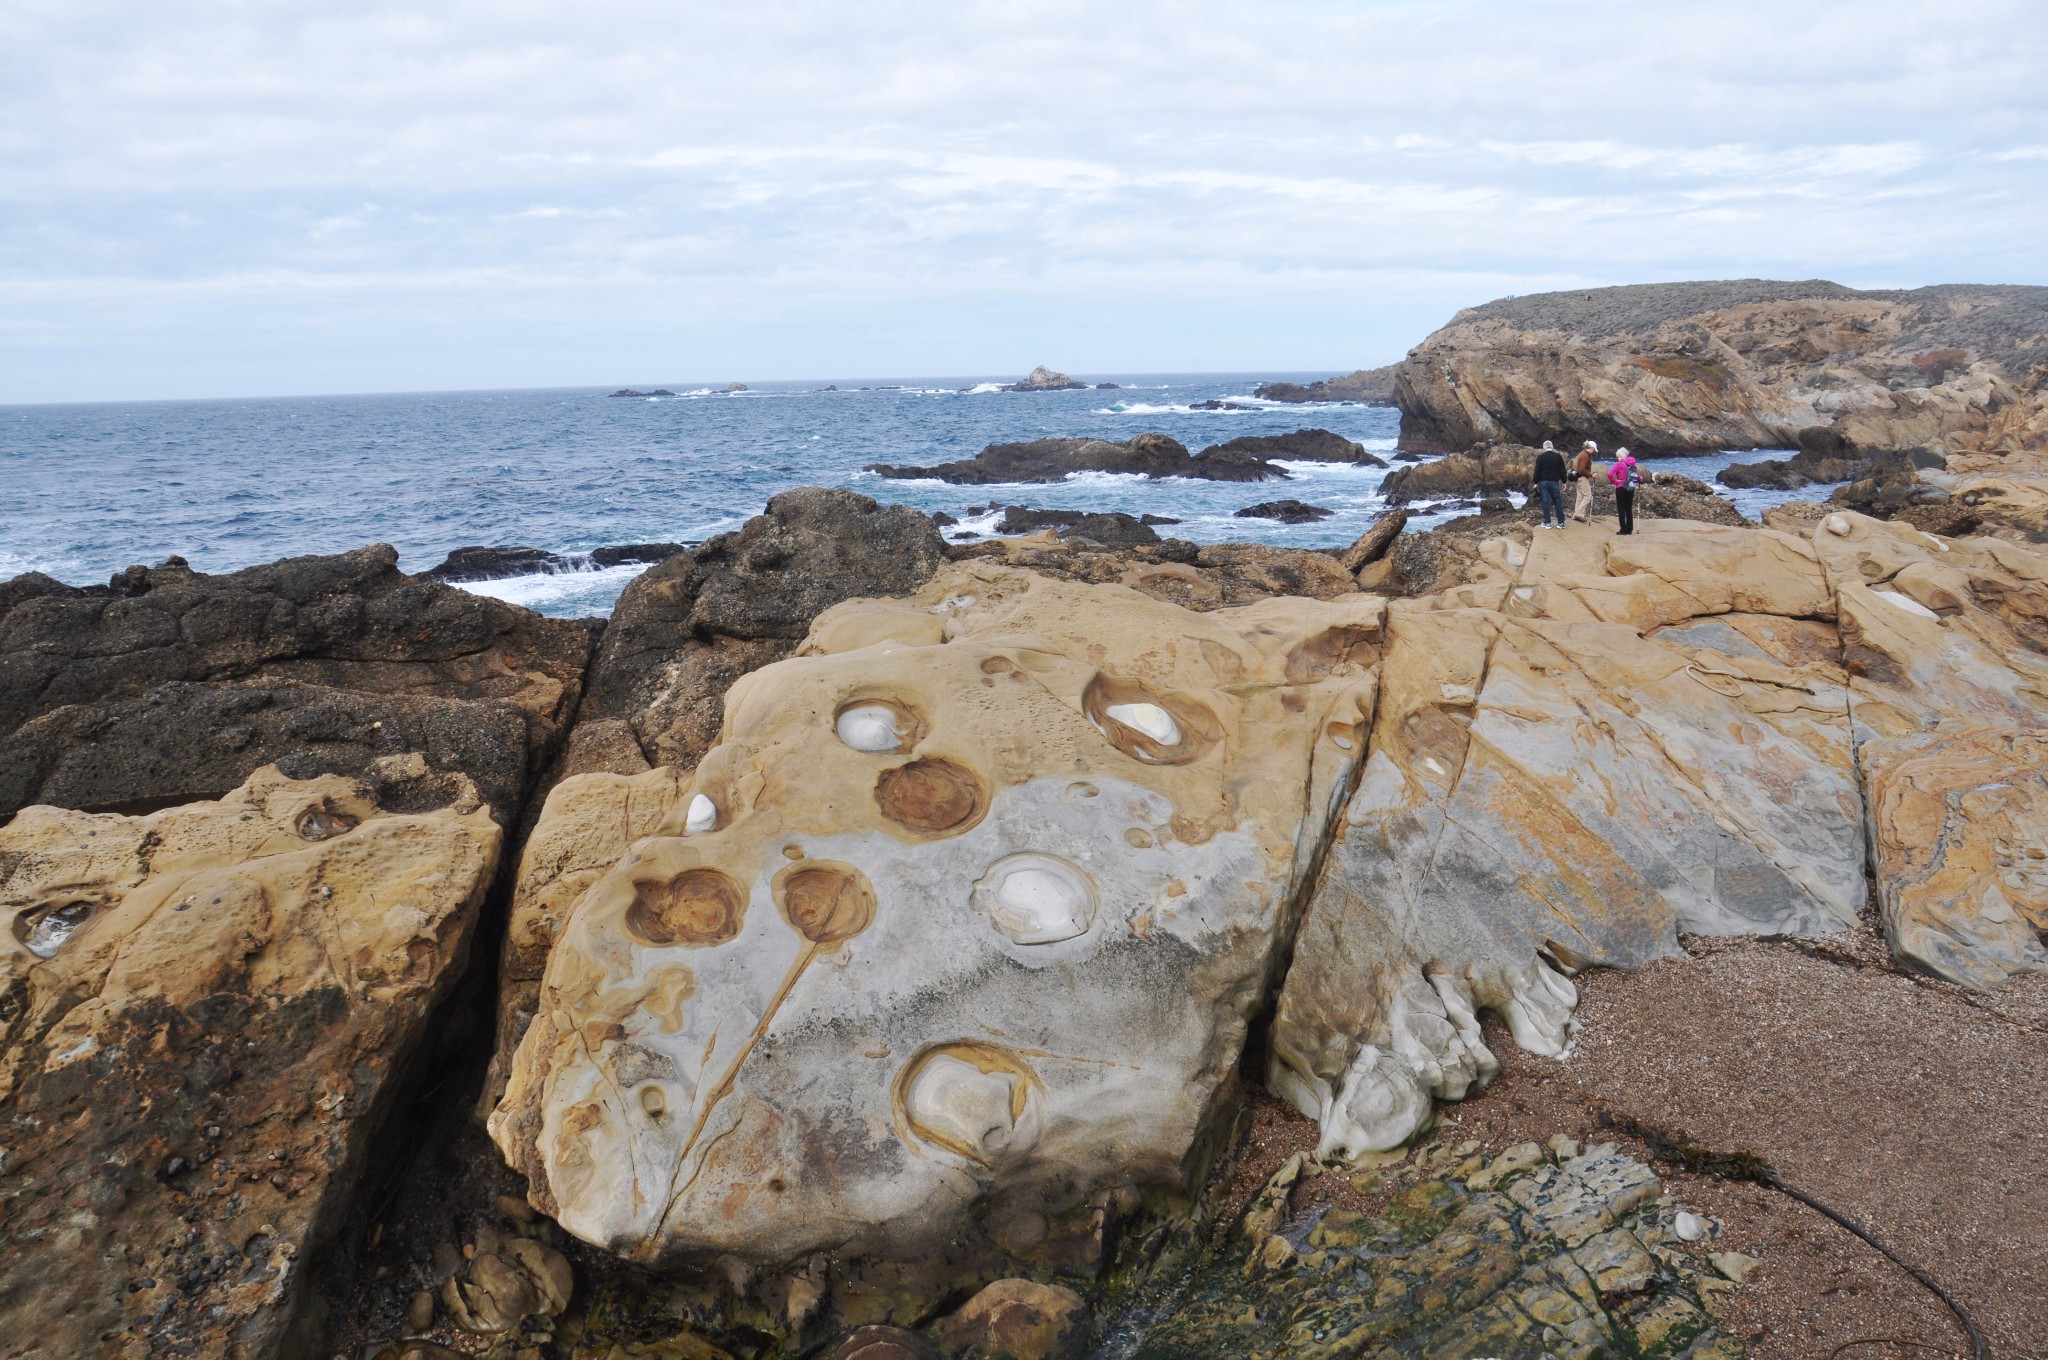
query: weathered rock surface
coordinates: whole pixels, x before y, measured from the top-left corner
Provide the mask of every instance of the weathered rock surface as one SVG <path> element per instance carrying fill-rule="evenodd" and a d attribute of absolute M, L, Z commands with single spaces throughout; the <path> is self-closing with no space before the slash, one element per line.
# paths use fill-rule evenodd
<path fill-rule="evenodd" d="M 1272 435 L 1245 435 L 1205 449 L 1200 457 L 1229 458 L 1243 460 L 1306 461 L 1386 467 L 1386 462 L 1365 450 L 1363 445 L 1326 429 L 1304 428 L 1291 433 Z"/>
<path fill-rule="evenodd" d="M 0 909 L 12 920 L 0 973 L 0 1125 L 7 1129 L 0 1173 L 0 1330 L 8 1357 L 198 1357 L 310 1354 L 313 1337 L 294 1331 L 308 1273 L 351 1198 L 399 1074 L 427 1031 L 435 1003 L 457 974 L 498 854 L 501 831 L 472 787 L 438 810 L 383 808 L 369 783 L 333 776 L 297 781 L 266 768 L 227 797 L 135 818 L 31 807 L 0 829 Z"/>
<path fill-rule="evenodd" d="M 395 551 L 382 545 L 338 556 L 298 558 L 217 577 L 196 573 L 176 557 L 155 568 L 130 568 L 111 587 L 79 589 L 31 576 L 0 590 L 0 818 L 31 802 L 131 810 L 220 797 L 263 766 L 278 761 L 294 777 L 331 772 L 362 775 L 383 758 L 417 752 L 434 779 L 470 777 L 502 821 L 515 817 L 529 776 L 551 759 L 579 697 L 593 636 L 582 624 L 556 620 L 397 571 Z"/>
<path fill-rule="evenodd" d="M 1431 461 L 1412 464 L 1391 471 L 1381 484 L 1381 495 L 1393 506 L 1416 501 L 1477 497 L 1508 492 L 1527 493 L 1532 489 L 1532 472 L 1538 449 L 1514 444 L 1488 444 Z"/>
<path fill-rule="evenodd" d="M 1234 1106 L 1235 1059 L 1276 959 L 1288 905 L 1312 871 L 1327 807 L 1356 760 L 1384 603 L 1355 593 L 1342 602 L 1278 600 L 1195 615 L 1132 590 L 1074 585 L 987 563 L 957 563 L 905 603 L 847 604 L 819 618 L 803 656 L 752 674 L 732 691 L 722 743 L 701 762 L 660 828 L 582 895 L 563 927 L 492 1132 L 542 1208 L 585 1239 L 649 1261 L 720 1255 L 778 1264 L 818 1251 L 918 1256 L 982 1223 L 1044 1221 L 1126 1181 L 1184 1195 Z"/>
<path fill-rule="evenodd" d="M 1079 389 L 1090 387 L 1088 383 L 1077 381 L 1066 374 L 1052 370 L 1043 365 L 1038 365 L 1023 379 L 1007 386 L 1006 390 L 1020 392 L 1032 392 Z"/>
<path fill-rule="evenodd" d="M 1349 374 L 1306 384 L 1275 382 L 1262 384 L 1255 389 L 1255 396 L 1267 400 L 1299 403 L 1316 402 L 1352 402 L 1372 406 L 1391 406 L 1396 405 L 1394 376 L 1397 364 L 1379 368 L 1358 370 Z"/>
<path fill-rule="evenodd" d="M 854 596 L 907 594 L 919 588 L 945 558 L 945 546 L 931 520 L 905 507 L 886 507 L 850 492 L 805 487 L 770 499 L 765 512 L 742 527 L 650 570 L 627 587 L 612 615 L 566 755 L 521 858 L 508 920 L 499 980 L 499 1055 L 485 1098 L 501 1088 L 512 1050 L 532 1016 L 542 970 L 559 926 L 574 900 L 665 815 L 683 777 L 718 740 L 727 690 L 743 675 L 791 654 L 822 610 Z"/>
<path fill-rule="evenodd" d="M 1261 456 L 1217 446 L 1194 456 L 1179 442 L 1159 433 L 1143 433 L 1124 443 L 1084 438 L 1051 438 L 989 446 L 972 459 L 922 466 L 873 464 L 867 470 L 891 479 L 935 479 L 955 484 L 980 485 L 1058 482 L 1080 472 L 1101 472 L 1144 476 L 1151 478 L 1178 477 L 1219 481 L 1285 480 L 1287 472 Z"/>
<path fill-rule="evenodd" d="M 1856 452 L 2039 447 L 2048 423 L 2041 364 L 2048 363 L 2048 288 L 1954 286 L 1860 293 L 1828 282 L 1741 281 L 1632 286 L 1504 299 L 1461 312 L 1395 366 L 1396 401 L 1402 410 L 1402 448 L 1453 453 L 1484 442 L 1596 438 L 1605 450 L 1624 443 L 1640 454 L 1799 446 L 1802 432 L 1822 429 Z"/>

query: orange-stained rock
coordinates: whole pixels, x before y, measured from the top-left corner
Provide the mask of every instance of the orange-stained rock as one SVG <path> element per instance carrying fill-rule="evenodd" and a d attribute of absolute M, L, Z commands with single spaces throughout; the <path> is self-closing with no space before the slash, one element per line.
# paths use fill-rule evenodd
<path fill-rule="evenodd" d="M 1870 785 L 1870 814 L 1882 916 L 1893 949 L 1902 959 L 1967 986 L 1993 988 L 2014 974 L 2048 971 L 2048 763 L 2048 729 L 1970 726 L 1882 739 L 1864 745 L 1861 756 Z"/>
<path fill-rule="evenodd" d="M 1084 1351 L 1088 1333 L 1089 1309 L 1079 1294 L 1063 1286 L 1041 1284 L 1027 1279 L 1005 1279 L 992 1283 L 977 1293 L 956 1313 L 938 1322 L 932 1329 L 942 1351 L 947 1356 L 985 1357 L 989 1360 L 1070 1360 Z"/>
<path fill-rule="evenodd" d="M 501 832 L 472 786 L 440 811 L 393 813 L 378 807 L 371 784 L 334 775 L 296 782 L 268 767 L 226 798 L 131 818 L 30 806 L 0 830 L 0 910 L 12 925 L 0 948 L 0 1125 L 7 1129 L 0 1181 L 8 1231 L 0 1237 L 0 1334 L 40 1357 L 308 1354 L 294 1327 L 315 1251 L 349 1205 L 392 1078 L 412 1055 L 460 962 L 497 859 Z"/>

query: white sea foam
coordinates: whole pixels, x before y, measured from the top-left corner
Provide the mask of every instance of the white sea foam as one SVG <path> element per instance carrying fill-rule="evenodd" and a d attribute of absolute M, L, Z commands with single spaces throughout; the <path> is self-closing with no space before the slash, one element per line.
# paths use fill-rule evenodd
<path fill-rule="evenodd" d="M 631 563 L 612 567 L 512 577 L 486 581 L 453 583 L 466 591 L 540 611 L 562 612 L 562 607 L 582 604 L 582 613 L 609 614 L 614 601 L 626 584 L 653 564 Z"/>
<path fill-rule="evenodd" d="M 985 394 L 1004 391 L 1005 385 L 997 382 L 983 382 L 963 390 L 967 394 Z"/>

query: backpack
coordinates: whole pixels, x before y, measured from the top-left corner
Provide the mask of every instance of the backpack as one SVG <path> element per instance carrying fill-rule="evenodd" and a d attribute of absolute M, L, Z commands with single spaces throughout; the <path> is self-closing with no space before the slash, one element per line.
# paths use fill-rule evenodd
<path fill-rule="evenodd" d="M 1625 487 L 1634 488 L 1640 484 L 1640 476 L 1639 465 L 1632 461 L 1626 462 L 1617 461 L 1609 469 L 1607 478 L 1612 486 L 1618 489 Z"/>

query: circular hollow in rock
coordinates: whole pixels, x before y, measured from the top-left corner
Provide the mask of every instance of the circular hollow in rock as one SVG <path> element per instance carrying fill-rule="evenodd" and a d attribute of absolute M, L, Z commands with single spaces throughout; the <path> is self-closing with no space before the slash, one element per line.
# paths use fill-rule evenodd
<path fill-rule="evenodd" d="M 1037 852 L 1022 852 L 999 859 L 974 885 L 972 902 L 999 932 L 1018 945 L 1050 944 L 1084 935 L 1094 924 L 1100 904 L 1096 887 L 1085 871 L 1065 858 Z"/>
<path fill-rule="evenodd" d="M 304 809 L 295 820 L 295 831 L 303 839 L 315 842 L 333 838 L 354 829 L 360 820 L 348 814 L 337 811 L 327 804 L 323 803 Z"/>
<path fill-rule="evenodd" d="M 858 1329 L 843 1339 L 826 1354 L 824 1360 L 930 1360 L 932 1350 L 917 1334 L 882 1325 L 869 1325 Z"/>
<path fill-rule="evenodd" d="M 1147 764 L 1189 764 L 1208 752 L 1222 736 L 1221 726 L 1205 706 L 1186 698 L 1165 694 L 1137 681 L 1097 674 L 1082 693 L 1082 705 L 1087 717 L 1119 751 Z"/>
<path fill-rule="evenodd" d="M 910 749 L 922 735 L 922 725 L 912 710 L 891 698 L 855 698 L 842 705 L 834 716 L 835 731 L 841 741 L 851 749 L 872 754 L 886 754 Z"/>
<path fill-rule="evenodd" d="M 872 923 L 876 905 L 873 890 L 864 875 L 849 865 L 820 861 L 805 861 L 782 872 L 775 880 L 775 893 L 782 913 L 794 929 L 813 945 L 832 947 L 863 932 Z"/>
<path fill-rule="evenodd" d="M 895 1095 L 902 1124 L 919 1140 L 986 1165 L 1005 1155 L 1027 1150 L 1035 1140 L 1038 1122 L 1034 1099 L 1037 1083 L 1029 1067 L 1018 1057 L 994 1045 L 970 1041 L 937 1045 L 919 1054 L 899 1075 Z"/>
<path fill-rule="evenodd" d="M 624 918 L 629 932 L 643 943 L 654 946 L 682 945 L 692 947 L 708 947 L 724 943 L 736 937 L 742 924 L 747 897 L 745 887 L 728 875 L 715 869 L 697 867 L 665 881 L 658 880 L 636 883 L 635 897 Z"/>
<path fill-rule="evenodd" d="M 96 903 L 74 900 L 22 912 L 14 918 L 13 931 L 20 943 L 35 957 L 45 959 L 51 958 L 91 918 Z"/>
<path fill-rule="evenodd" d="M 881 811 L 892 823 L 927 836 L 964 831 L 979 821 L 987 805 L 981 781 L 969 769 L 943 758 L 926 758 L 884 771 L 877 780 L 874 796 Z"/>

